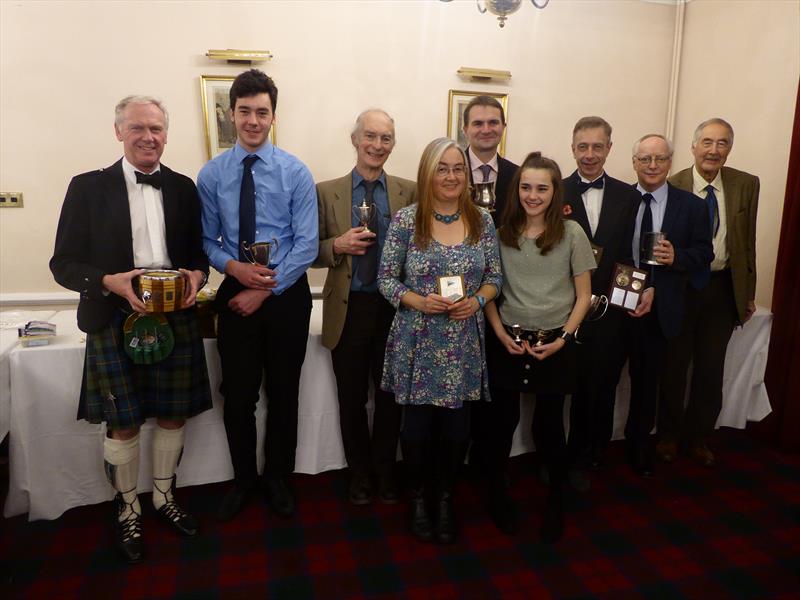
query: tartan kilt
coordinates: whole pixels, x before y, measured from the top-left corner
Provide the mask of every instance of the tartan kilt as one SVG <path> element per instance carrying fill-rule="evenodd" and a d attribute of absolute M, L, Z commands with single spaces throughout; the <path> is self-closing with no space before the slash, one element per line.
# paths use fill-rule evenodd
<path fill-rule="evenodd" d="M 196 308 L 192 308 L 165 314 L 174 335 L 175 344 L 172 353 L 160 362 L 148 365 L 136 365 L 125 352 L 123 326 L 128 314 L 118 311 L 107 326 L 98 332 L 87 335 L 84 371 L 77 418 L 94 423 L 106 422 L 109 429 L 127 429 L 140 426 L 147 418 L 184 419 L 198 414 L 212 407 L 212 402 L 203 343 L 196 316 Z"/>

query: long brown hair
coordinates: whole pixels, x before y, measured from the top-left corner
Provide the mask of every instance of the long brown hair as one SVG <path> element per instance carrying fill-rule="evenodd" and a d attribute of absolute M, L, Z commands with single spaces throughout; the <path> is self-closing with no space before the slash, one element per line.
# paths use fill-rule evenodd
<path fill-rule="evenodd" d="M 527 216 L 520 203 L 519 186 L 522 173 L 528 169 L 541 169 L 549 172 L 553 189 L 553 196 L 550 204 L 545 214 L 545 230 L 536 240 L 536 244 L 542 255 L 546 255 L 549 251 L 563 239 L 565 230 L 563 219 L 563 192 L 561 171 L 556 162 L 551 159 L 542 156 L 540 152 L 532 152 L 526 158 L 517 171 L 510 185 L 507 201 L 501 216 L 501 226 L 498 232 L 501 242 L 507 246 L 519 249 L 519 239 L 525 229 Z"/>
<path fill-rule="evenodd" d="M 427 248 L 432 238 L 433 204 L 434 197 L 433 184 L 437 169 L 444 153 L 451 148 L 456 148 L 461 155 L 466 170 L 468 164 L 464 153 L 453 140 L 446 138 L 437 138 L 428 144 L 422 154 L 419 165 L 417 177 L 417 191 L 416 195 L 418 203 L 415 221 L 414 243 L 423 250 Z M 459 197 L 458 201 L 461 217 L 464 221 L 468 243 L 476 244 L 483 232 L 484 223 L 480 210 L 470 201 L 469 184 L 465 181 L 464 189 Z"/>

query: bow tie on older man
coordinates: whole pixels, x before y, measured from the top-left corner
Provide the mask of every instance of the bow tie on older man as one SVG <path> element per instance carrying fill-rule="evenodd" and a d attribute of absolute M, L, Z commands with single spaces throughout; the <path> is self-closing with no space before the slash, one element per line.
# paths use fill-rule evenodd
<path fill-rule="evenodd" d="M 597 179 L 591 182 L 579 181 L 577 185 L 579 193 L 581 195 L 591 188 L 603 189 L 604 185 L 604 179 L 602 176 Z"/>
<path fill-rule="evenodd" d="M 161 189 L 162 185 L 162 176 L 161 171 L 157 171 L 151 174 L 145 174 L 139 171 L 135 171 L 136 180 L 137 184 L 145 184 L 150 185 L 156 189 Z"/>

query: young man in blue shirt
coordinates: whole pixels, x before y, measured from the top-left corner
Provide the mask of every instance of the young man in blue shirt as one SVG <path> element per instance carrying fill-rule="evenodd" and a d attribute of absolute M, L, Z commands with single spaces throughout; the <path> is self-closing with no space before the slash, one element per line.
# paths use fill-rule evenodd
<path fill-rule="evenodd" d="M 318 243 L 318 215 L 314 183 L 308 168 L 295 157 L 272 145 L 268 139 L 277 103 L 277 89 L 271 78 L 255 68 L 237 76 L 230 89 L 230 104 L 237 136 L 236 146 L 205 164 L 198 177 L 198 189 L 202 204 L 203 244 L 211 264 L 226 276 L 215 297 L 218 316 L 218 342 L 222 371 L 221 391 L 225 399 L 224 419 L 234 472 L 234 485 L 220 504 L 219 517 L 227 521 L 239 512 L 248 494 L 258 483 L 256 452 L 257 441 L 255 415 L 263 374 L 269 403 L 266 427 L 264 476 L 268 503 L 279 516 L 290 517 L 295 511 L 295 501 L 287 480 L 293 471 L 296 447 L 299 381 L 306 348 L 312 302 L 306 272 L 316 256 Z M 244 249 L 255 242 L 271 242 L 269 265 L 251 264 Z"/>

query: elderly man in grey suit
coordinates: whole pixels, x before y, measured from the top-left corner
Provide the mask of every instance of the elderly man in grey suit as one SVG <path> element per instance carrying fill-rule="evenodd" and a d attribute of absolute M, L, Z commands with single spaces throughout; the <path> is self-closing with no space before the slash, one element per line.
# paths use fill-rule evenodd
<path fill-rule="evenodd" d="M 319 214 L 319 254 L 314 266 L 329 268 L 323 291 L 323 345 L 331 350 L 333 367 L 337 383 L 341 431 L 345 454 L 351 475 L 348 494 L 351 504 L 362 505 L 370 503 L 373 495 L 373 475 L 377 478 L 379 499 L 385 503 L 398 502 L 398 492 L 394 471 L 402 408 L 395 403 L 393 395 L 380 389 L 386 341 L 395 311 L 377 290 L 377 269 L 391 217 L 400 209 L 414 202 L 416 187 L 414 182 L 389 175 L 382 169 L 396 143 L 393 119 L 382 109 L 365 110 L 358 117 L 350 138 L 358 156 L 355 168 L 344 177 L 319 183 L 317 187 Z M 366 409 L 370 377 L 374 385 L 374 406 L 372 436 L 370 432 Z M 358 206 L 372 206 L 369 222 L 364 227 L 357 210 Z"/>
<path fill-rule="evenodd" d="M 727 346 L 735 326 L 744 324 L 755 311 L 754 297 L 756 281 L 755 236 L 760 179 L 750 174 L 724 166 L 733 144 L 734 134 L 732 126 L 721 118 L 712 118 L 701 123 L 694 132 L 691 150 L 695 160 L 694 166 L 680 171 L 670 178 L 670 183 L 705 199 L 711 227 L 714 255 L 709 276 L 693 276 L 687 290 L 685 312 L 681 333 L 668 345 L 662 379 L 658 428 L 660 439 L 656 454 L 665 462 L 674 461 L 681 443 L 693 459 L 706 467 L 712 468 L 717 460 L 707 444 L 721 409 L 724 365 Z M 688 404 L 684 406 L 688 367 L 691 360 L 693 368 Z"/>

